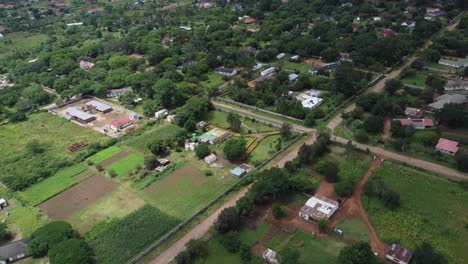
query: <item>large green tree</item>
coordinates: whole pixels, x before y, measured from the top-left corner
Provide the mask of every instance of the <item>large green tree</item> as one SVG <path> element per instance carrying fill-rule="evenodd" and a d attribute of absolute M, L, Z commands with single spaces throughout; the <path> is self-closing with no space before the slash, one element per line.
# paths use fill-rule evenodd
<path fill-rule="evenodd" d="M 62 221 L 53 221 L 39 228 L 31 234 L 31 241 L 28 247 L 28 251 L 32 256 L 37 257 L 42 257 L 46 255 L 49 249 L 62 242 L 68 239 L 73 238 L 77 236 L 76 232 L 72 228 L 72 227 L 69 223 Z"/>
<path fill-rule="evenodd" d="M 82 239 L 68 239 L 52 247 L 49 251 L 49 259 L 51 264 L 89 264 L 93 263 L 93 252 L 87 243 Z"/>
<path fill-rule="evenodd" d="M 346 247 L 341 250 L 338 257 L 338 263 L 343 264 L 374 264 L 378 263 L 377 259 L 371 249 L 368 243 L 364 242 L 360 242 Z"/>
<path fill-rule="evenodd" d="M 246 143 L 244 139 L 240 138 L 230 138 L 225 144 L 224 149 L 223 147 L 223 152 L 227 159 L 231 161 L 239 160 L 244 154 L 246 150 Z"/>

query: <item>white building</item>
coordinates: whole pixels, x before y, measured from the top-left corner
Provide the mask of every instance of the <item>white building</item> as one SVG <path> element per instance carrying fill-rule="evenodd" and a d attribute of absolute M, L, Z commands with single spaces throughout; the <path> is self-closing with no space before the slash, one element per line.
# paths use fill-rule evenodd
<path fill-rule="evenodd" d="M 215 154 L 211 154 L 207 156 L 204 159 L 204 160 L 207 164 L 211 164 L 216 161 L 217 161 L 217 158 Z"/>
<path fill-rule="evenodd" d="M 163 109 L 161 110 L 160 110 L 156 112 L 155 113 L 155 117 L 158 118 L 163 118 L 167 116 L 168 115 L 168 111 L 167 109 Z"/>
<path fill-rule="evenodd" d="M 299 216 L 308 221 L 310 220 L 314 220 L 318 221 L 322 219 L 329 219 L 337 210 L 339 205 L 338 202 L 318 194 L 310 198 L 302 208 L 299 213 Z"/>
<path fill-rule="evenodd" d="M 301 101 L 302 105 L 304 108 L 313 109 L 320 105 L 323 101 L 323 99 L 319 97 L 321 95 L 321 91 L 311 89 L 311 90 L 306 91 L 299 94 L 296 97 L 297 100 Z"/>
<path fill-rule="evenodd" d="M 264 261 L 270 264 L 278 264 L 280 263 L 277 257 L 277 253 L 271 249 L 267 248 L 263 253 L 262 256 Z"/>
<path fill-rule="evenodd" d="M 285 57 L 287 55 L 285 53 L 281 53 L 276 56 L 277 59 L 281 59 Z"/>
<path fill-rule="evenodd" d="M 79 26 L 83 26 L 83 22 L 76 22 L 74 23 L 67 23 L 66 26 L 68 27 Z"/>
<path fill-rule="evenodd" d="M 270 74 L 274 72 L 276 69 L 275 67 L 271 67 L 261 72 L 261 76 L 265 76 Z"/>

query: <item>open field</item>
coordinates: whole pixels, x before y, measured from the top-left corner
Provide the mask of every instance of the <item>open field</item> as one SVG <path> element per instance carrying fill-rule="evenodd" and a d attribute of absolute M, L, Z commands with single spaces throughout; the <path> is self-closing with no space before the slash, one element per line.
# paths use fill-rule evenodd
<path fill-rule="evenodd" d="M 17 193 L 20 199 L 25 201 L 34 206 L 39 204 L 59 193 L 67 189 L 71 186 L 92 175 L 92 172 L 86 170 L 88 169 L 83 165 L 78 163 L 77 165 L 64 169 L 60 171 L 54 175 L 39 183 L 23 191 Z"/>
<path fill-rule="evenodd" d="M 90 205 L 100 198 L 106 195 L 116 189 L 116 185 L 110 180 L 102 176 L 93 176 L 50 199 L 38 206 L 43 211 L 53 220 L 65 220 L 72 216 L 76 212 Z"/>
<path fill-rule="evenodd" d="M 249 155 L 249 160 L 248 158 L 249 163 L 255 164 L 259 164 L 271 156 L 280 149 L 285 146 L 288 142 L 284 142 L 282 141 L 280 145 L 278 145 L 278 140 L 282 139 L 281 135 L 273 135 L 271 136 L 265 137 Z M 278 148 L 276 146 L 281 146 Z"/>
<path fill-rule="evenodd" d="M 124 144 L 135 149 L 144 153 L 148 152 L 148 144 L 157 139 L 164 141 L 172 142 L 176 140 L 177 133 L 183 131 L 183 129 L 175 125 L 170 124 L 166 125 L 159 126 L 149 131 L 145 132 L 138 136 L 134 136 L 126 141 Z"/>
<path fill-rule="evenodd" d="M 253 133 L 258 132 L 266 132 L 278 130 L 279 128 L 272 126 L 267 125 L 257 121 L 255 122 L 249 119 L 241 117 L 240 119 L 242 123 L 241 131 L 244 133 L 249 133 L 249 132 Z M 216 111 L 217 110 L 207 113 L 209 114 L 205 117 L 207 123 L 226 129 L 230 128 L 227 120 L 229 113 L 221 111 Z"/>
<path fill-rule="evenodd" d="M 149 206 L 145 206 L 122 219 L 116 220 L 110 222 L 99 230 L 95 230 L 87 238 L 96 254 L 97 263 L 109 264 L 124 263 L 134 255 L 159 238 L 179 223 L 179 220 L 164 213 L 156 208 Z"/>
<path fill-rule="evenodd" d="M 176 170 L 170 175 L 158 180 L 144 190 L 144 195 L 153 205 L 157 206 L 162 211 L 177 218 L 184 219 L 191 215 L 201 208 L 212 199 L 233 184 L 237 180 L 226 172 L 222 173 L 208 168 L 202 161 L 193 161 Z M 213 176 L 205 176 L 204 171 L 200 168 L 204 168 L 213 172 Z"/>
<path fill-rule="evenodd" d="M 125 175 L 134 169 L 139 166 L 142 166 L 144 162 L 144 157 L 140 155 L 133 153 L 131 153 L 125 157 L 113 163 L 106 167 L 107 172 L 108 171 L 114 171 L 117 175 L 118 176 L 123 176 Z"/>
<path fill-rule="evenodd" d="M 338 223 L 336 227 L 342 230 L 343 230 L 345 239 L 350 239 L 356 242 L 363 241 L 367 242 L 369 239 L 369 232 L 367 227 L 364 223 L 357 219 L 353 218 L 345 217 L 342 221 Z"/>
<path fill-rule="evenodd" d="M 28 237 L 38 228 L 47 223 L 47 218 L 43 215 L 39 213 L 37 209 L 28 207 L 21 206 L 20 204 L 15 204 L 15 206 L 1 212 L 0 215 L 0 219 L 4 219 L 7 210 L 10 214 L 6 223 L 10 231 L 12 231 L 16 236 L 16 238 L 24 238 Z"/>
<path fill-rule="evenodd" d="M 44 34 L 36 34 L 25 32 L 17 32 L 13 33 L 7 34 L 4 38 L 0 39 L 0 57 L 8 53 L 13 52 L 17 50 L 30 50 L 41 47 L 39 46 L 48 40 L 48 36 Z"/>
<path fill-rule="evenodd" d="M 91 162 L 94 164 L 98 164 L 116 155 L 122 151 L 122 149 L 116 146 L 112 146 L 99 152 L 90 157 L 89 156 L 86 160 Z"/>
<path fill-rule="evenodd" d="M 64 167 L 68 161 L 73 159 L 82 154 L 88 148 L 72 153 L 68 153 L 67 148 L 73 144 L 82 141 L 89 143 L 105 143 L 108 139 L 104 136 L 97 133 L 78 126 L 66 120 L 50 114 L 41 112 L 29 116 L 27 121 L 16 123 L 10 123 L 0 127 L 0 144 L 2 147 L 2 155 L 0 155 L 0 179 L 6 184 L 13 189 L 22 189 L 36 183 L 37 179 L 46 177 L 55 173 L 60 168 Z M 41 153 L 36 153 L 26 148 L 32 142 L 40 146 Z"/>
<path fill-rule="evenodd" d="M 213 72 L 206 75 L 208 75 L 208 80 L 204 81 L 201 82 L 202 86 L 206 88 L 217 87 L 223 84 L 224 83 L 224 79 L 223 81 L 222 76 L 216 73 Z"/>
<path fill-rule="evenodd" d="M 448 259 L 448 263 L 463 263 L 468 257 L 468 252 L 466 248 L 466 240 L 468 233 L 466 226 L 468 207 L 468 193 L 458 184 L 406 167 L 389 162 L 385 162 L 382 166 L 373 173 L 372 177 L 381 177 L 386 184 L 400 195 L 401 201 L 401 207 L 395 211 L 391 211 L 382 205 L 379 200 L 363 196 L 363 202 L 372 223 L 380 238 L 386 241 L 397 241 L 404 246 L 413 249 L 422 242 L 429 242 L 438 251 L 442 252 Z"/>
<path fill-rule="evenodd" d="M 426 85 L 426 80 L 428 76 L 427 74 L 421 73 L 416 73 L 415 75 L 406 77 L 401 80 L 403 84 L 419 86 L 420 87 L 425 87 Z"/>
<path fill-rule="evenodd" d="M 147 203 L 141 198 L 140 198 L 136 191 L 127 188 L 123 186 L 118 186 L 115 190 L 86 207 L 78 211 L 71 217 L 68 220 L 74 227 L 78 231 L 83 234 L 90 230 L 94 226 L 102 221 L 107 221 L 110 219 L 118 219 L 122 218 L 145 205 Z"/>
<path fill-rule="evenodd" d="M 301 74 L 308 74 L 308 73 L 311 68 L 311 66 L 304 63 L 288 62 L 283 65 L 284 70 L 285 69 L 288 70 L 297 71 Z"/>

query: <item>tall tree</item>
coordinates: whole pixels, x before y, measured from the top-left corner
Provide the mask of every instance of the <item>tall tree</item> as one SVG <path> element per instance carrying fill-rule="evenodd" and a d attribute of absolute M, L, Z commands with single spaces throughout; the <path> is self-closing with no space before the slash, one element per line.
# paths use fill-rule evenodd
<path fill-rule="evenodd" d="M 235 132 L 240 132 L 241 128 L 241 122 L 240 117 L 238 114 L 232 113 L 230 112 L 227 117 L 227 121 L 229 125 L 229 129 Z"/>

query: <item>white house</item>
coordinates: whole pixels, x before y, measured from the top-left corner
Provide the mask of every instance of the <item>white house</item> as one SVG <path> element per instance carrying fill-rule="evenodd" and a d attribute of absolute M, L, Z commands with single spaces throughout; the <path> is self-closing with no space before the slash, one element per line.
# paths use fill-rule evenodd
<path fill-rule="evenodd" d="M 271 67 L 267 69 L 262 71 L 261 74 L 261 76 L 265 76 L 270 74 L 274 72 L 276 69 L 275 67 Z"/>
<path fill-rule="evenodd" d="M 4 199 L 2 199 L 4 198 L 0 199 L 0 210 L 1 210 L 8 206 L 8 202 Z"/>
<path fill-rule="evenodd" d="M 262 256 L 264 261 L 270 264 L 278 264 L 280 263 L 277 257 L 277 253 L 271 249 L 267 248 L 263 253 Z"/>
<path fill-rule="evenodd" d="M 308 221 L 310 220 L 314 220 L 318 221 L 322 219 L 329 219 L 337 210 L 339 205 L 338 202 L 318 194 L 310 198 L 302 208 L 299 213 L 299 216 Z"/>
<path fill-rule="evenodd" d="M 167 116 L 168 115 L 168 111 L 167 109 L 163 109 L 161 110 L 160 110 L 156 112 L 155 113 L 155 117 L 158 118 L 163 118 Z"/>
<path fill-rule="evenodd" d="M 287 55 L 285 53 L 281 53 L 276 56 L 277 59 L 281 59 L 285 57 Z"/>
<path fill-rule="evenodd" d="M 204 160 L 207 164 L 211 164 L 216 161 L 217 161 L 217 159 L 216 155 L 212 153 L 212 154 L 209 155 L 204 158 Z"/>
<path fill-rule="evenodd" d="M 219 67 L 221 68 L 216 69 L 216 73 L 220 74 L 221 75 L 231 77 L 237 74 L 237 70 L 233 68 L 229 68 Z"/>

